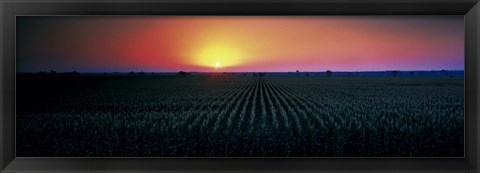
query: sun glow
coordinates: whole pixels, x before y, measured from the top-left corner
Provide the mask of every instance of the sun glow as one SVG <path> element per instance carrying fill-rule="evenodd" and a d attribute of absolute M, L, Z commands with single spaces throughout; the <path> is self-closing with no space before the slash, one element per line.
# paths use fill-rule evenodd
<path fill-rule="evenodd" d="M 199 53 L 193 55 L 194 59 L 194 63 L 201 66 L 210 67 L 219 68 L 230 67 L 241 64 L 241 57 L 243 57 L 242 53 L 238 50 L 233 47 L 235 46 L 231 46 L 226 44 L 210 44 L 200 49 Z"/>

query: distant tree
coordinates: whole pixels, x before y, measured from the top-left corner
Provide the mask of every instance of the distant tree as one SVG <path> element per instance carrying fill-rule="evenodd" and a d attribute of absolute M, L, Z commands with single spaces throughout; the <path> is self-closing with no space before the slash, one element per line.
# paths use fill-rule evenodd
<path fill-rule="evenodd" d="M 449 72 L 447 70 L 443 70 L 443 68 L 441 71 L 442 75 L 447 76 L 451 76 Z"/>
<path fill-rule="evenodd" d="M 185 76 L 186 74 L 187 73 L 183 71 L 179 71 L 178 75 L 179 74 L 181 76 Z"/>
<path fill-rule="evenodd" d="M 127 74 L 129 75 L 135 75 L 135 73 L 136 72 L 132 71 Z"/>
<path fill-rule="evenodd" d="M 298 73 L 301 71 L 297 70 L 295 71 Z"/>
<path fill-rule="evenodd" d="M 156 73 L 152 72 L 151 71 L 151 75 L 154 75 Z"/>
<path fill-rule="evenodd" d="M 310 77 L 309 73 L 306 73 L 307 78 L 309 75 Z"/>
<path fill-rule="evenodd" d="M 181 76 L 186 76 L 191 74 L 183 71 L 180 71 L 178 74 Z"/>
<path fill-rule="evenodd" d="M 257 77 L 257 73 L 253 73 L 252 75 L 253 77 Z"/>
<path fill-rule="evenodd" d="M 409 72 L 411 77 L 414 77 L 414 73 L 415 72 L 411 71 Z"/>
<path fill-rule="evenodd" d="M 421 71 L 419 72 L 419 76 L 423 76 L 423 73 L 425 72 Z"/>
<path fill-rule="evenodd" d="M 141 75 L 145 75 L 145 72 L 142 71 L 137 74 Z"/>
<path fill-rule="evenodd" d="M 66 75 L 70 75 L 68 76 L 77 75 L 81 74 L 76 71 L 71 71 L 73 72 L 67 72 L 61 73 L 59 74 Z"/>
<path fill-rule="evenodd" d="M 49 74 L 52 75 L 56 75 L 58 73 L 54 70 L 51 70 Z"/>
<path fill-rule="evenodd" d="M 102 74 L 105 75 L 105 76 L 109 74 L 105 72 L 105 73 Z"/>
<path fill-rule="evenodd" d="M 258 73 L 258 76 L 261 77 L 265 76 L 265 73 Z"/>
<path fill-rule="evenodd" d="M 326 73 L 328 77 L 331 77 L 333 74 L 334 73 L 330 70 L 327 70 Z"/>
<path fill-rule="evenodd" d="M 400 72 L 396 70 L 392 71 L 391 70 L 391 75 L 394 77 L 398 76 Z"/>

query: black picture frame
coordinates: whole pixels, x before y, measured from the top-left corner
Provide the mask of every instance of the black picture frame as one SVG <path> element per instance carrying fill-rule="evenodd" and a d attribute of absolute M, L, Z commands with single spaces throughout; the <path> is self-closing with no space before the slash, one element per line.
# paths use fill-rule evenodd
<path fill-rule="evenodd" d="M 160 0 L 106 0 L 102 1 L 76 0 L 61 1 L 57 0 L 0 0 L 0 7 L 1 16 L 0 21 L 1 40 L 0 45 L 1 58 L 0 75 L 0 90 L 0 168 L 1 172 L 144 172 L 300 172 L 434 172 L 478 172 L 480 167 L 479 120 L 479 103 L 480 33 L 480 5 L 479 0 L 279 0 L 275 1 L 265 0 Z M 465 158 L 460 158 L 280 158 L 15 158 L 15 19 L 16 15 L 465 15 Z"/>

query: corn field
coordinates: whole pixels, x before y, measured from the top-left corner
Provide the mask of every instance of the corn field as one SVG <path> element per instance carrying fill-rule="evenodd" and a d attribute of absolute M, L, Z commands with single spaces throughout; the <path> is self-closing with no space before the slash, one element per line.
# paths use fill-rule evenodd
<path fill-rule="evenodd" d="M 460 157 L 464 156 L 464 77 L 318 77 L 296 76 L 266 76 L 260 77 L 224 75 L 184 76 L 100 76 L 53 76 L 43 77 L 23 75 L 17 76 L 16 119 L 16 137 L 17 157 L 235 157 Z"/>

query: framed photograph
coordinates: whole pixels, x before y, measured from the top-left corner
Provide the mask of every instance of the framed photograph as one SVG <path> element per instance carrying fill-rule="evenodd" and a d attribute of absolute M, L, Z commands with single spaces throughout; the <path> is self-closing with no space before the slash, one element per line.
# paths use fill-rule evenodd
<path fill-rule="evenodd" d="M 477 172 L 479 166 L 478 123 L 478 89 L 480 6 L 477 1 L 346 1 L 218 1 L 198 2 L 189 0 L 171 1 L 19 1 L 2 1 L 2 74 L 0 164 L 2 172 L 197 172 L 206 171 L 229 172 L 372 172 Z"/>

